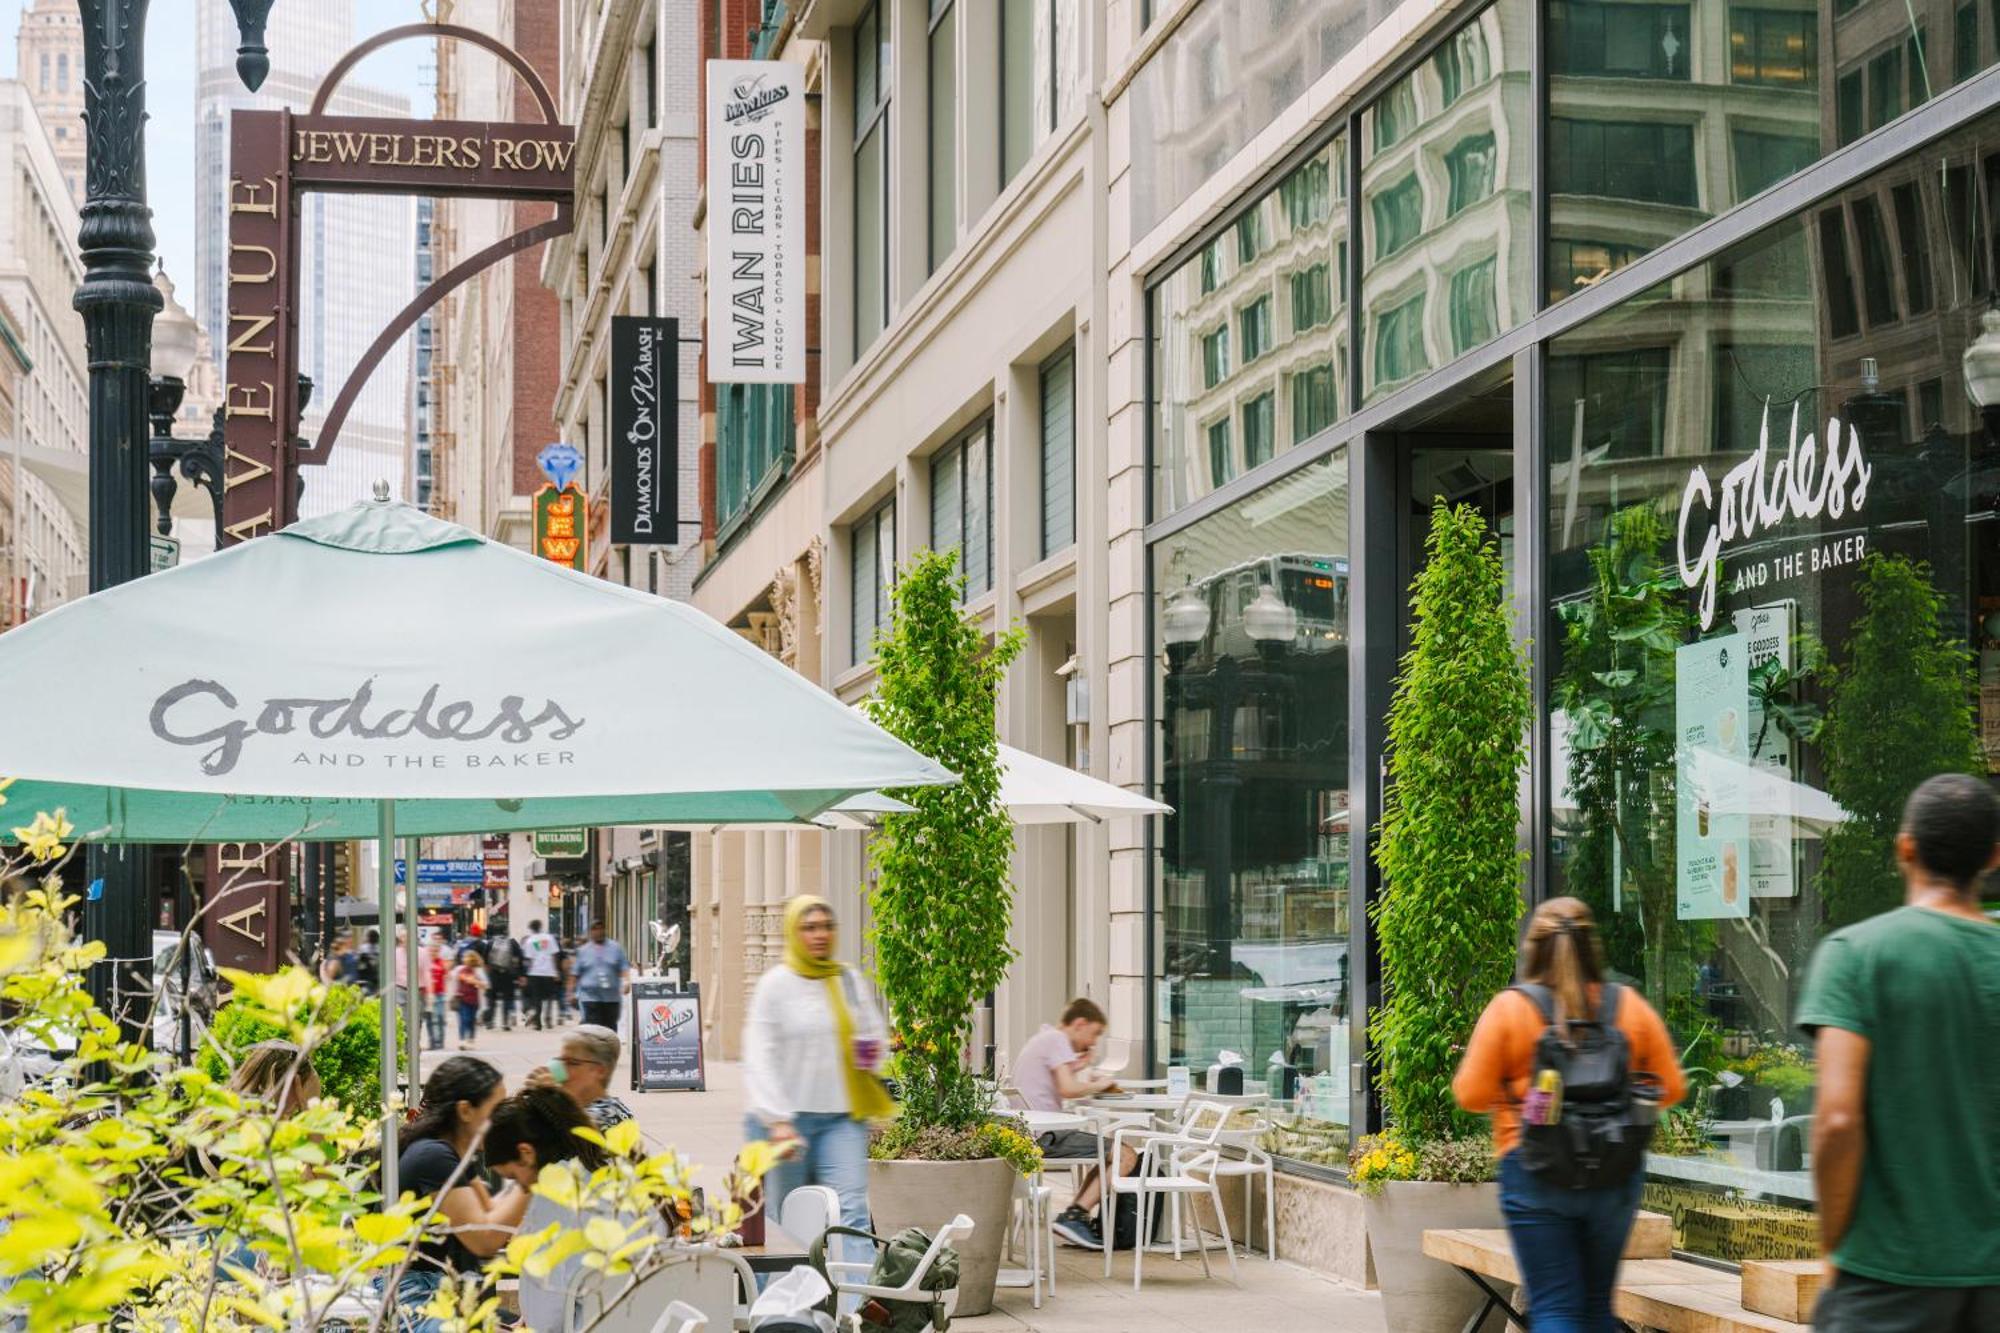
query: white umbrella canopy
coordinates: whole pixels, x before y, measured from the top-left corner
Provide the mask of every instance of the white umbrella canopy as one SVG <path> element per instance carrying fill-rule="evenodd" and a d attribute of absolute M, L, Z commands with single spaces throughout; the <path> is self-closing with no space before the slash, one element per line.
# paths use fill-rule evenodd
<path fill-rule="evenodd" d="M 332 840 L 375 836 L 385 801 L 404 837 L 575 825 L 801 823 L 862 792 L 953 782 L 956 778 L 695 609 L 563 569 L 396 502 L 374 501 L 78 601 L 0 637 L 0 775 L 22 779 L 8 795 L 17 808 L 64 809 L 82 837 L 153 842 Z"/>
<path fill-rule="evenodd" d="M 1001 767 L 1000 800 L 1018 826 L 1072 822 L 1101 822 L 1104 818 L 1172 814 L 1172 807 L 1003 743 L 998 747 Z"/>

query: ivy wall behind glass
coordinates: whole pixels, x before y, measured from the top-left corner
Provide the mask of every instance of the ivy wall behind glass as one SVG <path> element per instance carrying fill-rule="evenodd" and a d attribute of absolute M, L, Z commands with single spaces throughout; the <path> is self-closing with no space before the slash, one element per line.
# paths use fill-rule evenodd
<path fill-rule="evenodd" d="M 2000 447 L 1967 397 L 1961 360 L 1989 303 L 1996 240 L 1992 203 L 2000 186 L 2000 118 L 1988 118 L 1551 343 L 1546 380 L 1550 603 L 1541 637 L 1551 665 L 1551 889 L 1588 900 L 1603 926 L 1614 974 L 1641 986 L 1667 1019 L 1702 1092 L 1657 1147 L 1650 1188 L 1653 1205 L 1679 1209 L 1684 1245 L 1729 1259 L 1814 1253 L 1813 1229 L 1792 1207 L 1809 1204 L 1814 1071 L 1794 1010 L 1812 950 L 1830 929 L 1901 903 L 1888 841 L 1907 793 L 1940 767 L 2000 774 Z M 1744 1191 L 1741 1203 L 1713 1208 L 1716 1185 Z"/>

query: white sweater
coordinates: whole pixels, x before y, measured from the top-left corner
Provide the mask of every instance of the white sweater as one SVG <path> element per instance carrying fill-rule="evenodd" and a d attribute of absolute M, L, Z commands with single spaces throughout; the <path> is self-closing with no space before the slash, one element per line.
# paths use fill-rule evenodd
<path fill-rule="evenodd" d="M 782 964 L 761 975 L 754 989 L 744 1035 L 744 1076 L 748 1111 L 766 1124 L 802 1113 L 849 1113 L 851 1109 L 846 1080 L 848 1054 L 839 1048 L 836 1021 L 824 980 L 804 978 Z M 874 1038 L 885 1055 L 888 1036 L 869 984 L 850 968 L 842 983 L 855 1038 Z"/>

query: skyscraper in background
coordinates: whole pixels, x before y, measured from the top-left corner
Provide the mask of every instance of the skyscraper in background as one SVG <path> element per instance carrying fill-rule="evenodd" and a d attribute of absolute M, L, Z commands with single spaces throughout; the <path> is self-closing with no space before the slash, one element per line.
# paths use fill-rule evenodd
<path fill-rule="evenodd" d="M 300 429 L 307 439 L 316 439 L 327 410 L 371 342 L 414 296 L 415 202 L 412 198 L 317 193 L 306 196 L 301 210 L 298 266 L 299 371 L 314 380 L 313 399 Z M 227 198 L 230 112 L 241 109 L 308 109 L 325 72 L 355 41 L 353 0 L 319 0 L 287 11 L 284 21 L 269 26 L 271 72 L 259 93 L 245 92 L 234 67 L 238 32 L 227 0 L 197 0 L 196 170 L 198 178 L 194 311 L 218 350 L 227 345 Z M 301 517 L 335 510 L 366 496 L 378 480 L 400 495 L 409 476 L 411 347 L 408 338 L 379 365 L 354 405 L 326 466 L 305 468 Z M 408 95 L 368 86 L 350 78 L 336 91 L 326 110 L 332 114 L 386 117 L 410 115 Z"/>
<path fill-rule="evenodd" d="M 86 147 L 83 123 L 83 30 L 76 0 L 27 0 L 17 33 L 17 76 L 48 129 L 60 172 L 74 201 L 83 202 Z"/>

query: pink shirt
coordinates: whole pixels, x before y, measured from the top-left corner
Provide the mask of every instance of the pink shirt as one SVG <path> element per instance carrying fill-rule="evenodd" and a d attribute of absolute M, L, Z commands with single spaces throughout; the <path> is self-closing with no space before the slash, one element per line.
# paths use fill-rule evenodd
<path fill-rule="evenodd" d="M 1015 1063 L 1014 1083 L 1030 1110 L 1060 1111 L 1063 1103 L 1053 1074 L 1057 1067 L 1074 1063 L 1083 1054 L 1074 1050 L 1066 1033 L 1058 1028 L 1046 1025 L 1024 1045 Z"/>

